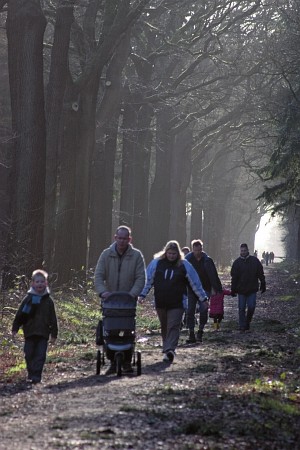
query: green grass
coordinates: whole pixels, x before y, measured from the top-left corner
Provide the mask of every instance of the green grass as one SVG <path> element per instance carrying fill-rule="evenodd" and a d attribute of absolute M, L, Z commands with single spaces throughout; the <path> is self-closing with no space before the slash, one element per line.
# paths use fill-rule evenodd
<path fill-rule="evenodd" d="M 287 295 L 283 296 L 278 296 L 277 299 L 281 301 L 292 301 L 296 300 L 296 297 L 293 295 Z"/>

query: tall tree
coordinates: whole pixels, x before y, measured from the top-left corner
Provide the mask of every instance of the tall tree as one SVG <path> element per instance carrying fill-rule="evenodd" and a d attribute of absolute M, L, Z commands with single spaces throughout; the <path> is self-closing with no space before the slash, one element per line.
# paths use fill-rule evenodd
<path fill-rule="evenodd" d="M 51 54 L 51 61 L 49 78 L 47 87 L 46 108 L 47 140 L 46 174 L 45 191 L 45 216 L 44 239 L 44 257 L 47 268 L 52 270 L 55 244 L 56 204 L 58 191 L 59 147 L 60 143 L 63 101 L 69 72 L 69 64 L 68 60 L 69 52 L 71 27 L 74 20 L 74 1 L 70 0 L 66 0 L 61 2 L 57 7 L 56 12 L 53 44 Z"/>
<path fill-rule="evenodd" d="M 102 13 L 100 27 L 101 31 L 95 48 L 91 48 L 87 57 L 82 62 L 82 74 L 78 77 L 73 77 L 67 86 L 65 97 L 65 120 L 63 140 L 63 146 L 70 149 L 68 154 L 65 150 L 61 155 L 64 159 L 63 166 L 68 169 L 65 176 L 61 176 L 56 235 L 56 249 L 54 259 L 54 264 L 60 274 L 60 283 L 68 280 L 71 274 L 71 269 L 79 270 L 87 264 L 88 235 L 89 221 L 90 172 L 92 156 L 94 154 L 97 96 L 99 89 L 100 79 L 113 55 L 127 32 L 139 17 L 149 0 L 140 0 L 131 7 L 129 0 L 116 1 L 106 0 L 100 4 Z M 73 160 L 69 166 L 71 155 L 73 151 Z M 70 249 L 66 254 L 65 248 Z M 74 109 L 74 105 L 79 107 Z"/>
<path fill-rule="evenodd" d="M 46 141 L 44 103 L 43 68 L 43 38 L 46 25 L 46 21 L 39 0 L 10 0 L 8 4 L 7 27 L 9 72 L 12 116 L 12 126 L 14 137 L 14 153 L 11 177 L 11 216 L 12 220 L 10 254 L 16 254 L 18 263 L 17 272 L 28 274 L 35 266 L 41 266 L 43 259 L 43 231 L 44 209 L 45 175 L 45 161 Z"/>

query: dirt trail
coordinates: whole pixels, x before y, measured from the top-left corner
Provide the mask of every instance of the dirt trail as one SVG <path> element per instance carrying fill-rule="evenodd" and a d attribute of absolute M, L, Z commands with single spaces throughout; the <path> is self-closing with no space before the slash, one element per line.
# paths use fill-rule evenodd
<path fill-rule="evenodd" d="M 296 386 L 300 371 L 299 338 L 299 301 L 297 285 L 288 278 L 288 273 L 277 271 L 276 266 L 266 269 L 268 291 L 258 302 L 251 334 L 240 334 L 237 329 L 237 299 L 226 296 L 225 318 L 220 333 L 213 332 L 210 322 L 207 326 L 203 343 L 189 346 L 185 345 L 186 331 L 182 331 L 180 343 L 174 363 L 170 365 L 162 361 L 159 335 L 139 336 L 138 348 L 142 350 L 143 372 L 141 376 L 127 375 L 120 378 L 113 376 L 95 375 L 95 361 L 79 360 L 77 364 L 65 362 L 54 365 L 48 364 L 45 371 L 43 384 L 28 389 L 24 383 L 0 385 L 1 449 L 39 450 L 44 449 L 181 449 L 300 449 L 300 396 Z M 286 401 L 285 409 L 279 407 Z M 283 295 L 291 297 L 284 300 Z"/>

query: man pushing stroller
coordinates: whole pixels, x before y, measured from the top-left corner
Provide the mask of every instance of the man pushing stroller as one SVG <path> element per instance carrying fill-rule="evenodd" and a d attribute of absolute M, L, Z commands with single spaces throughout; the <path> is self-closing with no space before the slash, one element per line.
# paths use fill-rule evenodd
<path fill-rule="evenodd" d="M 122 225 L 117 228 L 115 235 L 115 242 L 108 248 L 102 252 L 98 260 L 95 271 L 95 288 L 101 299 L 105 299 L 113 292 L 127 292 L 136 299 L 144 287 L 145 283 L 145 262 L 142 253 L 131 245 L 131 228 Z M 131 355 L 129 352 L 123 363 L 123 373 L 129 373 L 133 372 L 131 364 Z M 106 373 L 107 375 L 116 373 L 116 365 L 112 356 L 110 360 L 110 366 Z"/>

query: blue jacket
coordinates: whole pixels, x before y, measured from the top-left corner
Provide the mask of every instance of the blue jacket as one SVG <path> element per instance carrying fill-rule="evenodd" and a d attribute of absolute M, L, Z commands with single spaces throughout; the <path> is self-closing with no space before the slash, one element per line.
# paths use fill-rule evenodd
<path fill-rule="evenodd" d="M 153 285 L 154 289 L 155 304 L 156 308 L 164 308 L 168 309 L 183 308 L 183 301 L 185 295 L 186 297 L 187 285 L 191 288 L 197 297 L 203 301 L 207 299 L 207 295 L 203 288 L 197 273 L 191 264 L 187 260 L 182 260 L 181 264 L 177 266 L 177 262 L 170 262 L 165 258 L 158 258 L 151 261 L 147 268 L 147 280 L 144 288 L 140 295 L 142 297 L 146 297 Z"/>

